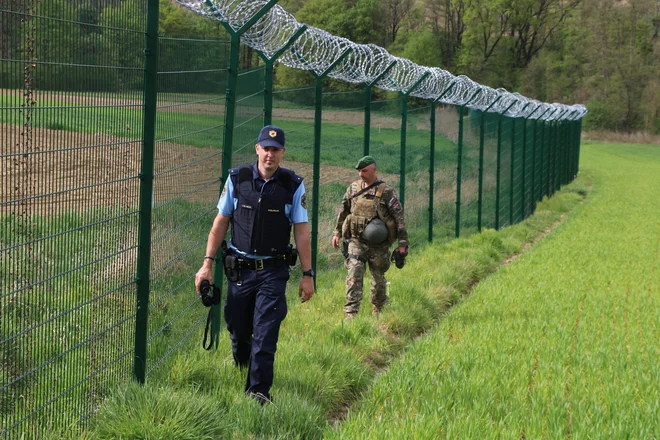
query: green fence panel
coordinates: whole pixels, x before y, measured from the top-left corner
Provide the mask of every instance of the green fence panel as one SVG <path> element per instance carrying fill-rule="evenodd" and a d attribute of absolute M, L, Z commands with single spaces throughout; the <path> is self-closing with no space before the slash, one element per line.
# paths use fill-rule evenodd
<path fill-rule="evenodd" d="M 501 127 L 500 171 L 499 209 L 497 213 L 499 218 L 498 226 L 501 228 L 511 225 L 511 197 L 512 185 L 511 172 L 512 162 L 511 158 L 514 123 L 515 119 L 502 116 Z"/>
<path fill-rule="evenodd" d="M 534 204 L 533 197 L 534 163 L 535 155 L 534 144 L 534 120 L 524 119 L 525 137 L 523 161 L 523 174 L 522 197 L 522 219 L 527 218 L 533 212 Z"/>
<path fill-rule="evenodd" d="M 429 146 L 430 138 L 430 103 L 409 97 L 406 136 L 406 157 L 405 171 L 406 175 L 405 208 L 405 217 L 411 248 L 427 242 L 428 234 L 428 211 L 429 199 L 428 194 L 430 187 L 429 172 L 430 150 Z"/>
<path fill-rule="evenodd" d="M 217 212 L 216 206 L 220 192 L 220 179 L 222 175 L 222 155 L 229 41 L 225 40 L 162 35 L 159 42 L 160 62 L 157 87 L 158 91 L 152 232 L 151 283 L 149 318 L 147 369 L 149 380 L 165 379 L 175 351 L 195 346 L 201 341 L 206 314 L 194 292 L 194 273 L 198 270 L 205 252 L 208 231 Z"/>
<path fill-rule="evenodd" d="M 510 206 L 510 220 L 511 224 L 521 221 L 523 217 L 523 205 L 522 201 L 523 189 L 523 177 L 524 165 L 523 160 L 524 146 L 526 139 L 526 133 L 523 118 L 514 118 L 513 123 L 514 137 L 512 143 L 513 150 L 511 153 L 512 160 L 511 173 L 511 180 L 512 184 L 510 190 L 511 205 Z"/>
<path fill-rule="evenodd" d="M 497 178 L 497 153 L 498 121 L 499 115 L 492 113 L 481 113 L 484 120 L 484 141 L 483 156 L 482 185 L 481 222 L 482 228 L 495 228 L 496 216 L 496 192 L 497 188 L 496 184 Z"/>
<path fill-rule="evenodd" d="M 259 132 L 263 125 L 265 70 L 265 64 L 251 69 L 240 69 L 238 73 L 235 118 L 231 167 L 235 167 L 247 163 L 256 163 L 257 158 L 255 150 L 255 146 Z"/>
<path fill-rule="evenodd" d="M 87 418 L 115 385 L 132 371 L 135 322 L 135 275 L 138 239 L 139 197 L 143 121 L 145 14 L 137 2 L 124 2 L 111 12 L 84 15 L 76 2 L 11 2 L 2 9 L 3 22 L 11 24 L 12 33 L 6 42 L 8 57 L 2 60 L 3 89 L 0 99 L 0 162 L 2 169 L 0 216 L 0 427 L 3 438 L 40 438 L 47 434 L 57 436 L 78 421 Z"/>
<path fill-rule="evenodd" d="M 458 113 L 455 106 L 449 106 L 434 104 L 436 116 L 435 141 L 433 205 L 434 241 L 447 241 L 455 237 L 456 197 L 457 146 L 458 132 Z"/>
<path fill-rule="evenodd" d="M 332 249 L 331 238 L 336 225 L 337 211 L 348 185 L 360 177 L 354 167 L 363 154 L 364 142 L 364 125 L 365 91 L 360 87 L 354 87 L 354 90 L 331 90 L 338 85 L 334 81 L 326 80 L 327 87 L 322 96 L 323 103 L 321 149 L 320 155 L 321 165 L 318 178 L 320 182 L 319 193 L 319 227 L 317 268 L 334 268 L 343 264 L 343 258 L 339 250 Z"/>
<path fill-rule="evenodd" d="M 480 140 L 481 112 L 468 110 L 466 109 L 463 126 L 461 167 L 460 216 L 460 236 L 466 236 L 478 232 L 479 167 L 480 149 Z"/>

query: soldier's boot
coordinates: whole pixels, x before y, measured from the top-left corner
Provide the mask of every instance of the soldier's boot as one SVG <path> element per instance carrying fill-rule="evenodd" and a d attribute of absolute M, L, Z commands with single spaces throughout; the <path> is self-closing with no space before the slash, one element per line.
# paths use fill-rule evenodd
<path fill-rule="evenodd" d="M 387 297 L 385 301 L 385 302 L 379 305 L 374 304 L 373 306 L 372 315 L 375 316 L 379 316 L 382 312 L 386 305 L 388 301 Z"/>

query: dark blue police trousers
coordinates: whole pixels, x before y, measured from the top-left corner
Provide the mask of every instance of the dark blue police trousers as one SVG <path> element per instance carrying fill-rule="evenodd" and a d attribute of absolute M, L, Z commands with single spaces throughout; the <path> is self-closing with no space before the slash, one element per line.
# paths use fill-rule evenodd
<path fill-rule="evenodd" d="M 261 270 L 241 270 L 241 285 L 228 281 L 228 293 L 224 310 L 224 314 L 232 345 L 232 352 L 237 365 L 249 368 L 244 391 L 262 393 L 270 398 L 269 391 L 273 382 L 273 367 L 280 326 L 287 313 L 287 306 L 285 294 L 287 282 L 289 278 L 289 270 L 287 265 L 269 266 Z"/>

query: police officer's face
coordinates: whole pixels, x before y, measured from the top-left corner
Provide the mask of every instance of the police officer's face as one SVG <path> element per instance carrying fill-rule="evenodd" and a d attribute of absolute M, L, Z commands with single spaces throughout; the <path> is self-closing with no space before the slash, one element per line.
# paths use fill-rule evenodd
<path fill-rule="evenodd" d="M 285 152 L 285 148 L 278 148 L 269 146 L 263 147 L 258 144 L 256 146 L 256 152 L 258 156 L 258 160 L 259 166 L 263 171 L 270 172 L 274 172 L 279 167 L 279 163 Z"/>
<path fill-rule="evenodd" d="M 376 178 L 376 166 L 375 164 L 371 164 L 359 170 L 358 170 L 361 180 L 368 184 L 370 184 L 374 182 Z"/>

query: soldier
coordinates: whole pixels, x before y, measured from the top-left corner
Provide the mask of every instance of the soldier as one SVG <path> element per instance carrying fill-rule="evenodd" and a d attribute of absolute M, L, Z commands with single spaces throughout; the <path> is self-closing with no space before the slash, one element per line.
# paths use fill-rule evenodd
<path fill-rule="evenodd" d="M 356 164 L 360 179 L 354 182 L 348 187 L 338 211 L 336 226 L 332 239 L 333 248 L 338 249 L 340 239 L 344 238 L 344 248 L 345 266 L 348 271 L 346 281 L 346 304 L 344 308 L 346 319 L 351 319 L 358 313 L 363 294 L 363 279 L 367 261 L 371 275 L 370 299 L 373 305 L 373 315 L 378 315 L 387 301 L 385 272 L 389 269 L 390 263 L 389 246 L 397 241 L 398 251 L 403 256 L 407 255 L 408 244 L 408 235 L 405 227 L 403 209 L 392 187 L 377 179 L 376 174 L 376 163 L 373 157 L 365 156 Z"/>
<path fill-rule="evenodd" d="M 256 164 L 242 166 L 231 170 L 218 204 L 218 212 L 209 235 L 203 265 L 197 273 L 195 282 L 198 294 L 203 280 L 212 281 L 212 264 L 223 243 L 223 263 L 228 280 L 228 294 L 224 309 L 224 315 L 230 335 L 233 355 L 237 366 L 248 369 L 245 387 L 246 394 L 263 404 L 271 402 L 271 389 L 274 371 L 273 367 L 280 326 L 287 313 L 285 293 L 289 274 L 289 266 L 296 262 L 289 244 L 292 228 L 303 272 L 299 288 L 299 296 L 303 302 L 308 301 L 314 293 L 314 272 L 311 268 L 311 251 L 305 190 L 302 178 L 290 170 L 280 167 L 279 163 L 284 154 L 285 135 L 281 128 L 268 125 L 261 130 L 255 147 L 258 160 Z M 231 224 L 231 240 L 228 247 L 222 240 Z"/>

